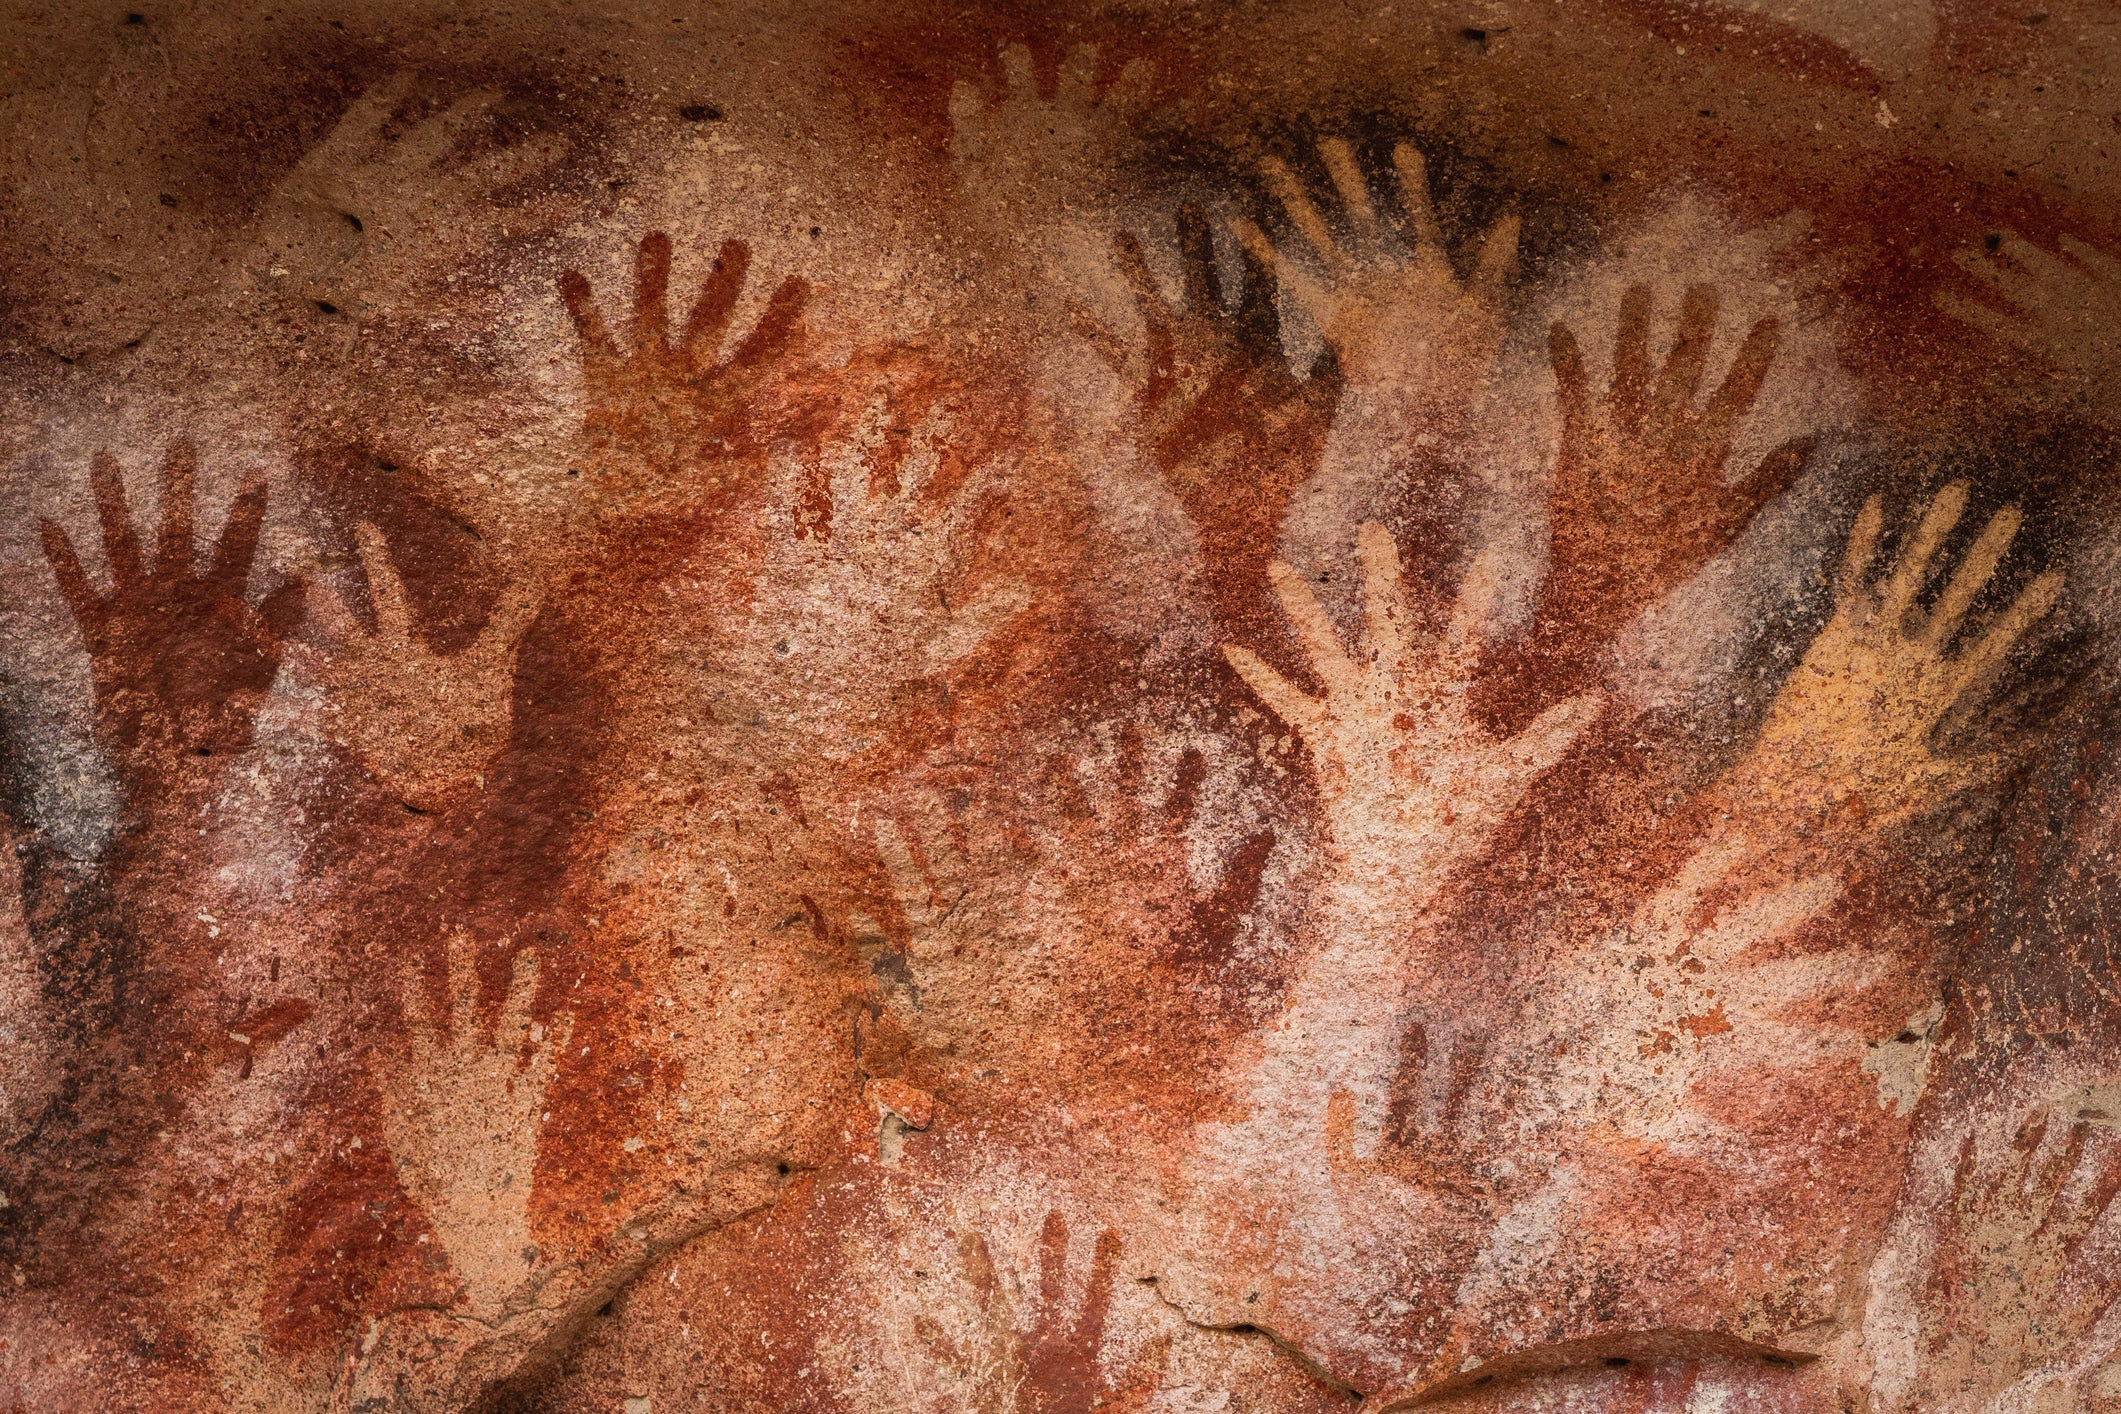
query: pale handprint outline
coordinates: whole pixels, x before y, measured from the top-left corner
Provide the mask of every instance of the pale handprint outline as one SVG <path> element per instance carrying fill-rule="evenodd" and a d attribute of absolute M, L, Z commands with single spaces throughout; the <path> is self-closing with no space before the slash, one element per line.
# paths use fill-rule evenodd
<path fill-rule="evenodd" d="M 1479 240 L 1469 275 L 1461 276 L 1445 243 L 1423 154 L 1412 142 L 1396 142 L 1391 156 L 1399 187 L 1398 213 L 1381 213 L 1354 147 L 1344 137 L 1320 137 L 1317 149 L 1340 201 L 1347 233 L 1337 235 L 1297 172 L 1283 159 L 1271 156 L 1262 163 L 1262 175 L 1310 259 L 1295 259 L 1290 244 L 1278 246 L 1254 221 L 1238 219 L 1235 233 L 1304 309 L 1336 357 L 1351 386 L 1415 400 L 1438 411 L 1462 415 L 1492 380 L 1505 331 L 1507 286 L 1515 271 L 1520 222 L 1513 213 L 1499 217 Z"/>
<path fill-rule="evenodd" d="M 1269 576 L 1325 693 L 1313 697 L 1246 649 L 1226 644 L 1225 656 L 1237 673 L 1301 741 L 1317 782 L 1328 840 L 1322 935 L 1290 986 L 1283 1011 L 1267 1029 L 1251 1080 L 1259 1108 L 1219 1151 L 1229 1163 L 1250 1164 L 1242 1150 L 1255 1143 L 1323 1154 L 1333 1107 L 1353 1102 L 1346 1130 L 1356 1155 L 1367 1160 L 1384 1136 L 1401 1039 L 1418 1018 L 1408 1007 L 1437 963 L 1434 923 L 1454 871 L 1476 858 L 1534 782 L 1560 760 L 1605 705 L 1600 694 L 1586 693 L 1554 705 L 1516 736 L 1495 736 L 1473 714 L 1469 695 L 1499 577 L 1499 551 L 1482 550 L 1465 574 L 1449 625 L 1425 643 L 1414 639 L 1396 543 L 1383 525 L 1369 521 L 1357 533 L 1363 575 L 1364 633 L 1352 656 L 1311 588 L 1286 561 L 1272 562 Z"/>
<path fill-rule="evenodd" d="M 1981 1132 L 1970 1128 L 1960 1143 L 1941 1234 L 1926 1279 L 1928 1342 L 1923 1354 L 1939 1407 L 1968 1414 L 2038 1414 L 2078 1408 L 2079 1386 L 2121 1351 L 2121 1308 L 2109 1282 L 2100 1281 L 2094 1247 L 2112 1247 L 2121 1210 L 2121 1151 L 2110 1125 L 2067 1114 L 2051 1102 L 2027 1107 L 2000 1144 L 1983 1145 Z"/>
<path fill-rule="evenodd" d="M 1838 1063 L 1855 1068 L 1875 1039 L 1850 1022 L 1816 1018 L 1819 1006 L 1858 995 L 1891 979 L 1894 960 L 1878 949 L 1855 945 L 1793 951 L 1790 944 L 1841 899 L 1846 881 L 1826 869 L 1755 888 L 1718 907 L 1717 896 L 1759 860 L 1756 843 L 1721 836 L 1706 843 L 1623 924 L 1576 951 L 1543 977 L 1522 1010 L 1532 1023 L 1512 1029 L 1509 1052 L 1491 1057 L 1475 1104 L 1474 1149 L 1488 1142 L 1534 1154 L 1558 1122 L 1576 1131 L 1729 1162 L 1759 1162 L 1756 1138 L 1718 1118 L 1704 1093 L 1727 1077 L 1747 1080 Z"/>
<path fill-rule="evenodd" d="M 506 743 L 517 648 L 541 606 L 534 591 L 504 591 L 474 643 L 452 655 L 437 654 L 423 642 L 382 531 L 363 521 L 354 530 L 376 622 L 373 632 L 363 626 L 348 601 L 330 590 L 319 594 L 314 607 L 334 645 L 319 664 L 333 696 L 332 740 L 349 750 L 386 787 L 406 803 L 432 811 L 481 778 L 484 768 Z"/>
<path fill-rule="evenodd" d="M 1833 613 L 1777 694 L 1738 779 L 1775 791 L 1769 798 L 1835 806 L 1857 800 L 1879 827 L 1919 814 L 1983 777 L 1996 763 L 1962 760 L 1933 752 L 1932 736 L 1953 712 L 1966 709 L 2028 632 L 2059 602 L 2066 578 L 2060 569 L 2042 570 L 1953 657 L 1948 653 L 1972 607 L 2001 567 L 2023 518 L 2015 505 L 1997 511 L 1965 551 L 1945 587 L 1927 610 L 1917 605 L 1939 552 L 1965 512 L 1970 488 L 1954 480 L 1934 495 L 1886 575 L 1871 577 L 1884 525 L 1883 499 L 1871 496 L 1856 519 L 1837 579 Z"/>
<path fill-rule="evenodd" d="M 823 702 L 848 704 L 826 717 L 872 714 L 874 705 L 862 684 L 931 678 L 948 673 L 979 653 L 1033 605 L 1033 588 L 1021 577 L 1006 574 L 970 590 L 954 603 L 967 552 L 1001 491 L 1012 463 L 980 446 L 984 430 L 962 424 L 952 399 L 936 396 L 913 417 L 901 400 L 881 392 L 866 401 L 843 435 L 828 440 L 811 462 L 786 445 L 780 449 L 774 538 L 760 576 L 775 588 L 757 593 L 748 637 L 771 650 L 756 652 L 761 695 L 802 690 L 813 714 Z M 866 730 L 853 736 L 836 732 L 824 749 L 835 758 L 855 754 L 875 742 Z M 971 443 L 970 467 L 950 464 Z M 836 691 L 818 697 L 819 678 L 830 678 Z"/>
<path fill-rule="evenodd" d="M 1960 252 L 1957 263 L 2000 305 L 1971 300 L 1948 288 L 1934 291 L 1931 300 L 1940 311 L 2007 347 L 2038 360 L 2070 383 L 2087 414 L 2106 427 L 2121 425 L 2121 258 L 2066 232 L 2057 238 L 2058 255 L 2010 230 L 1997 236 L 1993 254 L 1971 250 Z"/>
<path fill-rule="evenodd" d="M 463 1286 L 463 1297 L 474 1315 L 490 1319 L 526 1283 L 540 1259 L 530 1236 L 529 1202 L 543 1126 L 545 1096 L 574 1027 L 571 1015 L 557 1018 L 549 1028 L 531 1019 L 540 968 L 535 950 L 524 948 L 514 958 L 508 991 L 491 1031 L 481 1024 L 477 1003 L 479 942 L 460 928 L 447 940 L 446 1006 L 435 1007 L 426 982 L 413 970 L 403 990 L 404 1033 L 396 1056 L 377 1058 L 372 1067 L 383 1096 L 383 1128 L 401 1176 L 423 1208 Z"/>
<path fill-rule="evenodd" d="M 1384 525 L 1367 521 L 1357 533 L 1363 571 L 1364 633 L 1352 655 L 1306 580 L 1284 560 L 1270 563 L 1269 577 L 1325 694 L 1313 697 L 1244 647 L 1225 645 L 1225 657 L 1258 696 L 1303 741 L 1323 796 L 1329 837 L 1347 881 L 1379 905 L 1418 912 L 1430 906 L 1453 865 L 1478 852 L 1537 777 L 1556 763 L 1604 705 L 1601 695 L 1587 692 L 1555 704 L 1515 737 L 1495 737 L 1475 718 L 1468 699 L 1500 577 L 1500 553 L 1489 549 L 1476 556 L 1464 577 L 1449 626 L 1426 644 L 1415 643 L 1397 546 Z"/>
<path fill-rule="evenodd" d="M 352 316 L 403 311 L 417 283 L 437 265 L 417 248 L 459 240 L 464 223 L 420 212 L 446 210 L 490 224 L 495 207 L 509 208 L 501 195 L 556 165 L 564 155 L 562 140 L 548 134 L 461 160 L 451 160 L 502 99 L 495 89 L 476 89 L 395 132 L 392 127 L 418 95 L 417 75 L 402 71 L 362 91 L 321 142 L 309 149 L 268 198 L 252 251 L 253 278 L 268 288 L 292 276 L 301 296 Z"/>
<path fill-rule="evenodd" d="M 1493 1091 L 1481 1110 L 1530 1126 L 1564 1112 L 1609 1131 L 1680 1148 L 1743 1153 L 1748 1140 L 1713 1119 L 1694 1101 L 1702 1086 L 1720 1075 L 1753 1075 L 1819 1064 L 1861 1064 L 1873 1040 L 1849 1023 L 1794 1019 L 1892 980 L 1898 963 L 1881 943 L 1791 950 L 1790 943 L 1841 900 L 1850 856 L 1822 850 L 1813 828 L 1852 811 L 1857 840 L 1871 838 L 1935 807 L 1995 767 L 1933 753 L 1930 737 L 1954 710 L 1963 709 L 2060 593 L 2060 572 L 2039 573 L 1953 657 L 1968 612 L 2000 568 L 2023 519 L 2014 505 L 1998 510 L 1968 545 L 1943 588 L 1926 609 L 1917 602 L 1968 502 L 1967 484 L 1952 481 L 1931 498 L 1884 575 L 1873 575 L 1885 521 L 1882 498 L 1870 497 L 1855 520 L 1837 577 L 1834 611 L 1774 698 L 1753 746 L 1713 790 L 1745 807 L 1703 839 L 1669 882 L 1640 904 L 1629 919 L 1545 977 L 1526 1013 L 1560 1020 L 1516 1048 L 1529 1061 L 1509 1094 Z"/>
<path fill-rule="evenodd" d="M 1198 205 L 1182 202 L 1175 218 L 1182 274 L 1180 298 L 1166 298 L 1137 236 L 1124 230 L 1113 237 L 1116 263 L 1143 326 L 1140 340 L 1125 338 L 1083 305 L 1070 305 L 1075 326 L 1132 398 L 1137 455 L 1156 469 L 1191 519 L 1201 547 L 1198 558 L 1219 620 L 1250 618 L 1264 592 L 1259 575 L 1295 491 L 1316 471 L 1343 386 L 1337 362 L 1329 349 L 1300 377 L 1284 345 L 1275 274 L 1252 249 L 1237 245 L 1241 278 L 1233 304 L 1226 304 L 1213 227 Z"/>
<path fill-rule="evenodd" d="M 1047 227 L 1066 218 L 1074 207 L 1087 200 L 1084 178 L 1094 179 L 1122 149 L 1128 133 L 1148 109 L 1152 93 L 1152 67 L 1144 58 L 1127 61 L 1109 85 L 1099 89 L 1099 51 L 1093 43 L 1073 46 L 1062 59 L 1051 99 L 1041 93 L 1031 47 L 1020 42 L 1003 46 L 998 53 L 1002 81 L 998 94 L 979 82 L 955 82 L 949 100 L 951 163 L 962 195 L 981 218 L 1005 228 Z"/>

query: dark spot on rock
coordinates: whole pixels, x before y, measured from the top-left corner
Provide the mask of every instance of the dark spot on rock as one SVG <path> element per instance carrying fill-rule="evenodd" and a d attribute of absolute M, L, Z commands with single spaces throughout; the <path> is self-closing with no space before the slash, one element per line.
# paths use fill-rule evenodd
<path fill-rule="evenodd" d="M 342 213 L 344 220 L 357 232 L 362 232 L 364 228 L 362 221 L 355 215 L 351 213 Z"/>
<path fill-rule="evenodd" d="M 167 193 L 162 193 L 158 195 L 158 202 L 165 207 L 175 207 L 178 203 L 175 197 Z"/>
<path fill-rule="evenodd" d="M 723 111 L 716 106 L 709 104 L 690 104 L 679 107 L 678 114 L 684 121 L 696 123 L 721 121 L 724 117 Z"/>
<path fill-rule="evenodd" d="M 315 306 L 320 312 L 327 315 L 334 315 L 339 312 L 338 307 L 330 302 L 322 300 L 315 300 Z"/>
<path fill-rule="evenodd" d="M 1984 245 L 1986 249 L 1992 252 L 1999 250 L 2001 243 L 2001 234 L 1991 233 L 1984 237 Z"/>

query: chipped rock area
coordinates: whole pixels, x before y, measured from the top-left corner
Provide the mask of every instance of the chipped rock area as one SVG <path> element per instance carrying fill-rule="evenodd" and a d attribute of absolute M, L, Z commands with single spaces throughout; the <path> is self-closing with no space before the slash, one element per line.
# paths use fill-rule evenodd
<path fill-rule="evenodd" d="M 0 1410 L 556 1414 L 746 1411 L 1307 1414 L 1330 1409 L 1775 1414 L 2121 1414 L 2121 145 L 2121 26 L 2090 0 L 2032 10 L 1966 0 L 1421 0 L 1198 5 L 135 0 L 0 8 Z"/>

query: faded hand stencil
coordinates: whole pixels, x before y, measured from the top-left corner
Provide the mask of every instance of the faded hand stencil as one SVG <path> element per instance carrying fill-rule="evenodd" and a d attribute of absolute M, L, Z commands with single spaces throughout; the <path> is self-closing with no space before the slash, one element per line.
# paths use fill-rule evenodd
<path fill-rule="evenodd" d="M 1622 1411 L 2121 1411 L 2121 684 L 2116 674 L 2121 184 L 2101 104 L 2113 28 L 2094 9 L 1760 3 L 944 11 L 864 1 L 764 8 L 316 6 L 250 14 L 17 10 L 0 17 L 0 429 L 0 1214 L 0 1409 L 427 1411 Z"/>

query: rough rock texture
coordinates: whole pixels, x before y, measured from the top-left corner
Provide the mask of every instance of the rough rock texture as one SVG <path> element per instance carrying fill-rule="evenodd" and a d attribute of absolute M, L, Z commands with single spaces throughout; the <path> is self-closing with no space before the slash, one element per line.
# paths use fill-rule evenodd
<path fill-rule="evenodd" d="M 2121 59 L 2121 22 L 2097 0 L 1417 0 L 1104 7 L 798 0 L 748 6 L 570 0 L 10 3 L 0 57 L 0 1409 L 34 1411 L 1164 1411 L 2121 1411 Z"/>

